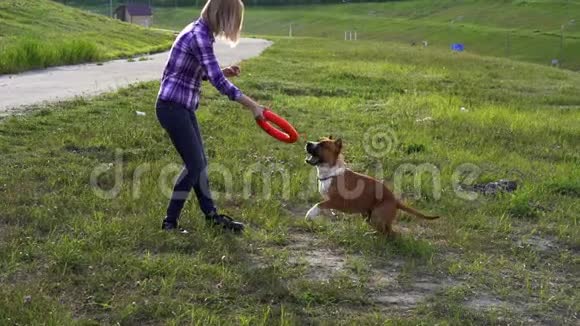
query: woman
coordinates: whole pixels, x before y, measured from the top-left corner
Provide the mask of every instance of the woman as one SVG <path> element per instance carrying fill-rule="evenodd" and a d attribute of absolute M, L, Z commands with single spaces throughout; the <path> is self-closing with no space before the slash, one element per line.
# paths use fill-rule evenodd
<path fill-rule="evenodd" d="M 228 230 L 243 231 L 244 225 L 223 214 L 218 214 L 210 193 L 206 168 L 207 162 L 195 112 L 199 105 L 202 80 L 209 80 L 219 92 L 249 109 L 256 119 L 262 119 L 263 107 L 245 95 L 225 77 L 239 76 L 240 67 L 234 66 L 221 70 L 214 54 L 213 45 L 216 37 L 224 38 L 234 46 L 239 40 L 243 19 L 244 7 L 241 0 L 208 0 L 198 20 L 185 27 L 178 36 L 173 45 L 163 75 L 156 105 L 157 116 L 161 125 L 167 132 L 174 146 L 184 162 L 184 167 L 174 186 L 173 193 L 167 209 L 167 214 L 162 224 L 162 230 L 180 230 L 183 234 L 188 232 L 178 228 L 178 221 L 181 211 L 192 188 L 207 220 Z"/>

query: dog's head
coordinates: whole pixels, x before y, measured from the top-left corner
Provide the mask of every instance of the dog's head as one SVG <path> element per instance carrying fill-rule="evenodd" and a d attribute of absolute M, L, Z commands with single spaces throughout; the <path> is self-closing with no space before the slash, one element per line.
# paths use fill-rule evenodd
<path fill-rule="evenodd" d="M 318 166 L 325 165 L 330 167 L 335 166 L 337 162 L 340 158 L 342 147 L 342 139 L 335 139 L 331 136 L 329 137 L 325 137 L 321 139 L 317 142 L 307 142 L 305 149 L 309 155 L 306 160 L 306 164 L 307 163 L 314 166 Z"/>

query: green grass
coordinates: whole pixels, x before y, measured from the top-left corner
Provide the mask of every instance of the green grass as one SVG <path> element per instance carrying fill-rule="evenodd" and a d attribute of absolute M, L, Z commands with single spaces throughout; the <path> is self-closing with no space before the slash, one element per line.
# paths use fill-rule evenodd
<path fill-rule="evenodd" d="M 573 324 L 580 312 L 579 265 L 580 124 L 580 75 L 573 72 L 469 54 L 450 55 L 446 50 L 425 49 L 392 43 L 357 42 L 346 48 L 342 41 L 310 38 L 278 39 L 261 57 L 242 63 L 244 75 L 236 81 L 238 86 L 291 121 L 310 140 L 329 133 L 344 138 L 347 160 L 352 168 L 391 180 L 403 164 L 433 164 L 441 172 L 441 198 L 435 198 L 426 176 L 420 198 L 409 199 L 414 207 L 443 216 L 433 223 L 402 217 L 403 238 L 391 242 L 367 233 L 371 230 L 359 216 L 341 216 L 337 221 L 303 222 L 302 215 L 319 199 L 311 167 L 304 164 L 303 146 L 278 143 L 259 130 L 250 115 L 206 85 L 199 119 L 212 168 L 212 188 L 222 193 L 229 186 L 217 167 L 228 170 L 233 180 L 231 196 L 218 196 L 219 207 L 249 224 L 245 235 L 238 237 L 207 228 L 193 200 L 187 205 L 181 224 L 194 231 L 188 236 L 162 233 L 159 228 L 167 200 L 159 184 L 171 184 L 172 172 L 161 181 L 163 167 L 181 162 L 156 119 L 153 107 L 159 83 L 146 83 L 89 100 L 82 99 L 50 105 L 26 116 L 8 118 L 0 123 L 0 295 L 0 319 L 19 324 L 198 324 L 203 325 L 402 324 Z M 482 171 L 475 181 L 484 182 L 505 178 L 516 180 L 521 186 L 515 193 L 464 200 L 455 195 L 451 180 L 459 165 L 472 163 Z M 379 158 L 365 153 L 365 134 L 379 125 L 395 134 L 392 150 Z M 264 198 L 257 178 L 248 196 L 244 195 L 244 177 L 257 162 L 259 171 L 272 174 L 272 197 Z M 105 189 L 115 188 L 115 172 L 123 174 L 119 195 L 112 199 L 100 199 L 90 186 L 91 173 L 97 166 L 107 171 L 96 180 Z M 290 181 L 284 186 L 278 170 L 287 171 Z M 410 177 L 405 184 L 406 198 L 413 189 Z M 137 117 L 135 110 L 148 113 Z"/>
<path fill-rule="evenodd" d="M 412 0 L 381 3 L 349 4 L 294 7 L 247 7 L 244 31 L 249 34 L 287 36 L 291 22 L 294 36 L 312 36 L 343 40 L 345 31 L 357 31 L 359 40 L 392 41 L 408 44 L 415 42 L 420 46 L 424 39 L 433 47 L 448 49 L 451 43 L 464 43 L 467 51 L 478 54 L 501 57 L 547 65 L 551 64 L 552 59 L 559 59 L 563 68 L 580 71 L 580 1 L 474 1 L 440 1 Z M 198 15 L 199 8 L 155 8 L 155 24 L 165 28 L 180 29 Z M 561 28 L 564 24 L 564 45 L 561 51 Z"/>
<path fill-rule="evenodd" d="M 0 74 L 21 72 L 27 70 L 59 65 L 98 61 L 128 56 L 139 53 L 157 52 L 168 48 L 172 41 L 172 34 L 167 32 L 153 29 L 147 29 L 113 20 L 101 16 L 65 6 L 52 1 L 42 0 L 8 0 L 0 2 Z"/>

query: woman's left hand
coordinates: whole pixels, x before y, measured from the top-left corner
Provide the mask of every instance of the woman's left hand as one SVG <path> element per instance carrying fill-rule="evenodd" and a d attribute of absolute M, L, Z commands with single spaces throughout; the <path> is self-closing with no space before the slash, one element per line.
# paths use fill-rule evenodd
<path fill-rule="evenodd" d="M 222 71 L 227 78 L 236 77 L 240 75 L 241 71 L 240 67 L 236 65 L 234 65 L 223 69 Z"/>

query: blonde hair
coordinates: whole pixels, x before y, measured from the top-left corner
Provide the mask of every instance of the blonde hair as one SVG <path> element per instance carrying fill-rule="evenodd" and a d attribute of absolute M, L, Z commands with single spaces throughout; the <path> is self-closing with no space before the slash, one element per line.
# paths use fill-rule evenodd
<path fill-rule="evenodd" d="M 233 47 L 238 43 L 240 36 L 243 22 L 244 6 L 241 0 L 208 0 L 201 12 L 201 16 L 208 25 L 215 36 L 227 40 Z"/>

